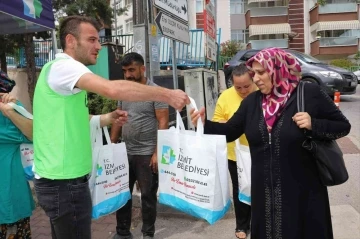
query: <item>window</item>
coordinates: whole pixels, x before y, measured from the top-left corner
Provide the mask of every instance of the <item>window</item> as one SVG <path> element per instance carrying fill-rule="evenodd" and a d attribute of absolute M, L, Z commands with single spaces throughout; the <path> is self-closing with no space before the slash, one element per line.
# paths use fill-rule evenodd
<path fill-rule="evenodd" d="M 116 5 L 115 4 L 115 9 L 118 10 L 121 8 L 123 8 L 123 0 L 118 0 L 120 1 L 115 1 Z"/>
<path fill-rule="evenodd" d="M 125 6 L 131 5 L 132 4 L 132 0 L 125 0 Z"/>
<path fill-rule="evenodd" d="M 336 37 L 359 37 L 360 35 L 360 30 L 355 30 L 356 29 L 352 30 L 330 30 L 320 31 L 316 34 L 319 36 L 321 36 L 321 38 Z"/>
<path fill-rule="evenodd" d="M 132 32 L 133 30 L 133 20 L 131 19 L 129 19 L 125 21 L 125 32 L 128 33 Z"/>
<path fill-rule="evenodd" d="M 117 30 L 116 36 L 117 35 L 123 35 L 123 26 L 122 25 L 118 27 Z"/>
<path fill-rule="evenodd" d="M 246 35 L 245 30 L 231 30 L 231 40 L 239 41 L 243 43 L 247 42 L 246 41 L 245 36 L 245 33 Z"/>
<path fill-rule="evenodd" d="M 240 14 L 245 13 L 245 5 L 244 0 L 230 0 L 230 14 Z"/>
<path fill-rule="evenodd" d="M 203 0 L 196 0 L 196 13 L 202 13 L 204 9 L 203 2 Z"/>

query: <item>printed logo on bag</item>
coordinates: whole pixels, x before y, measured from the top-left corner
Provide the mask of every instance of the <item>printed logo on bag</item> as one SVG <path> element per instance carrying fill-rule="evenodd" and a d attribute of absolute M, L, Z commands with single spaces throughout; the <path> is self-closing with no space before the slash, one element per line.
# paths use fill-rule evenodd
<path fill-rule="evenodd" d="M 97 167 L 96 165 L 97 169 L 96 173 L 97 173 L 96 177 L 98 177 L 102 175 L 103 168 L 98 164 L 97 163 Z"/>
<path fill-rule="evenodd" d="M 112 162 L 114 161 L 108 159 L 104 159 L 104 163 L 105 171 L 106 175 L 113 175 L 117 173 L 117 172 L 125 169 L 126 167 L 126 165 L 124 163 L 119 165 L 116 165 L 116 164 Z"/>
<path fill-rule="evenodd" d="M 209 176 L 209 169 L 199 167 L 196 165 L 194 165 L 193 158 L 189 157 L 189 156 L 184 154 L 183 149 L 180 148 L 179 153 L 177 168 L 179 168 L 187 172 L 189 172 L 197 174 L 204 176 Z"/>
<path fill-rule="evenodd" d="M 162 151 L 161 163 L 164 164 L 168 165 L 173 164 L 176 159 L 176 154 L 175 156 L 174 151 L 171 147 L 167 146 L 164 145 Z"/>

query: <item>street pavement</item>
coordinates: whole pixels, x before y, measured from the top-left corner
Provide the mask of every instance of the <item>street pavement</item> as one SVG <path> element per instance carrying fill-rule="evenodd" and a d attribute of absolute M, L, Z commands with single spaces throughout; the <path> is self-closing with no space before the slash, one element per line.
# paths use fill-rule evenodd
<path fill-rule="evenodd" d="M 350 177 L 348 181 L 341 185 L 328 188 L 331 207 L 332 220 L 335 239 L 360 239 L 360 137 L 360 85 L 358 85 L 356 95 L 348 96 L 341 96 L 340 108 L 353 125 L 349 135 L 338 141 L 340 146 L 343 151 L 345 161 Z M 232 207 L 225 217 L 213 225 L 209 225 L 207 222 L 192 217 L 175 210 L 159 204 L 158 207 L 158 215 L 156 223 L 156 231 L 155 238 L 160 239 L 230 239 L 235 238 L 234 234 L 235 222 L 234 213 Z M 105 239 L 114 237 L 116 225 L 116 219 L 114 214 L 93 221 L 92 226 L 92 239 Z M 38 206 L 31 217 L 31 226 L 33 239 L 47 239 L 51 238 L 49 222 L 47 217 Z M 141 219 L 139 193 L 134 194 L 133 218 L 131 230 L 135 239 L 142 239 L 141 228 Z"/>

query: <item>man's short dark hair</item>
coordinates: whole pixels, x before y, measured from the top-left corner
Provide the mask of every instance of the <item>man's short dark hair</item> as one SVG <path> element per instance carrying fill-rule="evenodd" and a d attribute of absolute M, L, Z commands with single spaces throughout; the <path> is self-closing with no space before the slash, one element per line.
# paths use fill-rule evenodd
<path fill-rule="evenodd" d="M 100 24 L 94 19 L 90 17 L 82 16 L 70 16 L 63 19 L 60 24 L 60 43 L 63 50 L 65 50 L 65 39 L 68 34 L 70 34 L 74 36 L 78 39 L 80 31 L 78 26 L 82 23 L 88 23 L 92 25 L 97 31 L 100 31 Z"/>
<path fill-rule="evenodd" d="M 235 67 L 232 72 L 231 76 L 231 80 L 233 81 L 233 77 L 236 76 L 241 76 L 249 72 L 249 70 L 246 65 L 245 63 L 241 63 L 241 64 Z"/>
<path fill-rule="evenodd" d="M 138 64 L 139 65 L 144 65 L 144 61 L 143 57 L 139 54 L 135 52 L 130 52 L 132 53 L 125 54 L 122 61 L 122 66 L 128 66 L 134 63 Z"/>

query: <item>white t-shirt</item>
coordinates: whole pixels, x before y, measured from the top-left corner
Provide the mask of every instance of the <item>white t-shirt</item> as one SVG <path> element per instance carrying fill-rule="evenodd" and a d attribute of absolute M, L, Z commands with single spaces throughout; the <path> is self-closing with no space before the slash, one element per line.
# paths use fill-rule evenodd
<path fill-rule="evenodd" d="M 64 53 L 59 53 L 55 55 L 56 59 L 60 58 L 64 58 L 68 60 L 61 60 L 56 62 L 52 64 L 47 80 L 50 88 L 57 93 L 61 95 L 70 95 L 80 93 L 81 89 L 75 87 L 76 84 L 80 77 L 86 73 L 92 73 L 85 65 L 80 62 L 75 60 L 70 56 Z"/>

